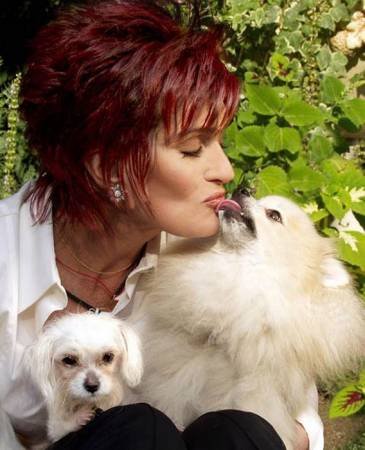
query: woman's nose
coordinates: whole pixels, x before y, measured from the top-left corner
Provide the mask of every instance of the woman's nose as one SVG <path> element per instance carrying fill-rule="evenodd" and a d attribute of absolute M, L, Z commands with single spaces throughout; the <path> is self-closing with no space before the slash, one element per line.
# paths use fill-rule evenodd
<path fill-rule="evenodd" d="M 207 172 L 207 179 L 210 181 L 214 181 L 220 184 L 225 184 L 231 181 L 234 177 L 234 171 L 232 166 L 228 158 L 220 144 L 217 142 L 214 146 L 215 151 L 212 152 L 212 157 L 209 169 Z"/>

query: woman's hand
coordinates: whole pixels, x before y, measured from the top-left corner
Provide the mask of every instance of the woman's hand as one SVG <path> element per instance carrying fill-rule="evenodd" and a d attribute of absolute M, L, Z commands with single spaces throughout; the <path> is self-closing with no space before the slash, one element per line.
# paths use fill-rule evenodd
<path fill-rule="evenodd" d="M 297 433 L 295 446 L 295 450 L 309 450 L 309 439 L 307 433 L 302 425 L 298 422 L 296 422 L 296 429 Z"/>

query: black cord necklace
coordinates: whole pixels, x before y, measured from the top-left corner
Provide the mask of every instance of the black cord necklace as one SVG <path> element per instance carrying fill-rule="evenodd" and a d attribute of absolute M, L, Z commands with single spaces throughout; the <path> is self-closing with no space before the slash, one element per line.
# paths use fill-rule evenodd
<path fill-rule="evenodd" d="M 92 306 L 90 304 L 76 296 L 76 295 L 67 290 L 66 289 L 66 293 L 69 299 L 73 300 L 73 301 L 86 309 L 90 311 L 95 311 L 95 312 L 99 311 L 99 309 Z"/>
<path fill-rule="evenodd" d="M 90 311 L 99 312 L 101 311 L 101 309 L 91 305 L 84 300 L 80 298 L 73 293 L 65 289 L 67 295 L 69 299 L 73 300 L 73 301 L 86 309 Z M 125 285 L 125 279 L 117 289 L 113 297 L 113 301 L 123 290 Z"/>

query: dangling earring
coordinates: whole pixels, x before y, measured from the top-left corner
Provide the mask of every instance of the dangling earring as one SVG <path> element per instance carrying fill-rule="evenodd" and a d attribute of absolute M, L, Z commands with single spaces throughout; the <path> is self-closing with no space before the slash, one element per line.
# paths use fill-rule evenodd
<path fill-rule="evenodd" d="M 116 203 L 118 203 L 123 200 L 123 202 L 126 198 L 126 194 L 125 192 L 119 183 L 116 183 L 111 186 L 112 196 L 112 200 Z"/>

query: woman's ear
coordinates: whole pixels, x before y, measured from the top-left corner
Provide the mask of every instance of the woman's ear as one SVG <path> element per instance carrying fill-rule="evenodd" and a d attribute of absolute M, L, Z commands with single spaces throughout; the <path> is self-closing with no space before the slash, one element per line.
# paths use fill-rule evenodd
<path fill-rule="evenodd" d="M 90 154 L 85 162 L 85 166 L 92 179 L 97 183 L 99 187 L 101 187 L 105 186 L 105 180 L 104 180 L 102 171 L 101 166 L 101 162 L 100 153 L 95 151 L 91 154 Z"/>
<path fill-rule="evenodd" d="M 137 335 L 129 325 L 124 322 L 121 322 L 120 327 L 123 349 L 123 359 L 121 367 L 121 373 L 128 386 L 133 387 L 140 383 L 143 373 L 143 366 L 140 340 Z"/>
<path fill-rule="evenodd" d="M 129 196 L 125 193 L 127 192 L 125 188 L 121 186 L 120 180 L 118 176 L 118 170 L 116 165 L 113 169 L 109 179 L 106 180 L 103 175 L 103 171 L 101 165 L 101 160 L 99 152 L 95 152 L 90 155 L 85 163 L 85 165 L 89 174 L 96 184 L 102 189 L 108 192 L 109 196 L 113 202 L 120 203 L 118 202 L 123 201 L 123 205 Z M 129 180 L 124 180 L 127 182 Z"/>

